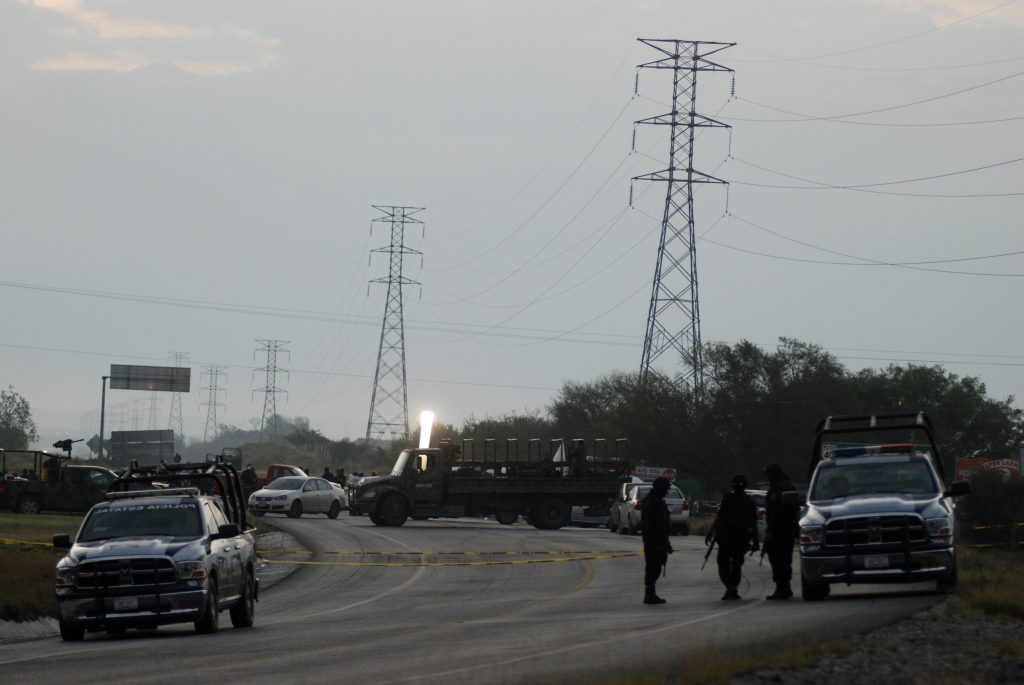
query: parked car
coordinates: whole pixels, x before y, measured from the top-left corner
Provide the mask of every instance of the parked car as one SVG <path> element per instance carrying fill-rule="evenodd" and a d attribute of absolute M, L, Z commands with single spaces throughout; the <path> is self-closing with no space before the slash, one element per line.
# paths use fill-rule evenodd
<path fill-rule="evenodd" d="M 282 513 L 294 519 L 306 514 L 322 513 L 335 520 L 341 512 L 349 507 L 346 492 L 339 486 L 319 477 L 297 476 L 287 476 L 275 480 L 264 488 L 253 493 L 248 500 L 249 509 L 257 516 L 262 516 L 268 513 Z"/>
<path fill-rule="evenodd" d="M 629 485 L 625 498 L 617 502 L 612 507 L 618 511 L 614 517 L 617 522 L 617 529 L 620 534 L 636 534 L 640 532 L 641 524 L 641 503 L 643 499 L 651 490 L 652 484 L 644 483 L 636 485 Z M 681 535 L 689 535 L 689 503 L 678 487 L 672 485 L 666 494 L 665 501 L 669 509 L 672 532 Z"/>
<path fill-rule="evenodd" d="M 753 500 L 757 508 L 757 515 L 758 523 L 763 524 L 766 522 L 766 512 L 767 490 L 751 490 L 749 489 L 745 491 Z"/>
<path fill-rule="evenodd" d="M 620 488 L 617 496 L 610 506 L 609 515 L 607 525 L 610 531 L 614 532 L 618 532 L 619 528 L 620 510 L 619 503 L 627 499 L 632 488 L 645 482 L 641 478 L 634 476 L 630 476 L 628 481 L 622 484 Z"/>
<path fill-rule="evenodd" d="M 582 527 L 595 527 L 600 528 L 607 527 L 609 523 L 609 507 L 605 506 L 573 506 L 571 509 L 571 525 Z"/>

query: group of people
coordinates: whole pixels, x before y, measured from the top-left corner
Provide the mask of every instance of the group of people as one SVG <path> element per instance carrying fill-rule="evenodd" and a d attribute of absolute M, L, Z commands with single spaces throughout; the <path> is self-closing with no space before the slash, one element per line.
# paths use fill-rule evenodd
<path fill-rule="evenodd" d="M 719 577 L 726 589 L 721 600 L 738 600 L 742 568 L 746 555 L 762 549 L 762 557 L 767 555 L 771 566 L 775 591 L 765 599 L 786 600 L 793 596 L 791 585 L 793 547 L 798 527 L 799 507 L 783 498 L 783 493 L 794 490 L 794 486 L 779 464 L 768 464 L 764 471 L 769 483 L 766 499 L 766 529 L 762 548 L 759 538 L 757 506 L 747 492 L 748 482 L 744 475 L 736 475 L 731 482 L 731 491 L 725 495 L 705 540 L 709 556 L 716 543 L 718 548 L 717 562 Z M 673 551 L 669 538 L 671 532 L 670 515 L 664 499 L 671 484 L 666 477 L 656 478 L 649 493 L 642 502 L 641 519 L 645 564 L 645 604 L 663 604 L 667 601 L 655 594 L 656 583 L 666 566 L 668 557 Z"/>

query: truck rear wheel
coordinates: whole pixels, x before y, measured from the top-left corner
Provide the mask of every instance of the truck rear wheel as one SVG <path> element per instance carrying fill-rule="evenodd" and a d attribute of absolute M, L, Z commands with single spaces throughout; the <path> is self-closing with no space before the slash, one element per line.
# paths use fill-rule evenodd
<path fill-rule="evenodd" d="M 60 620 L 59 623 L 60 634 L 63 641 L 79 641 L 83 640 L 85 632 L 84 628 L 66 623 L 64 620 Z"/>
<path fill-rule="evenodd" d="M 495 513 L 495 518 L 497 522 L 503 525 L 511 525 L 515 523 L 518 518 L 518 514 L 512 511 L 500 511 Z"/>
<path fill-rule="evenodd" d="M 391 495 L 385 499 L 381 506 L 381 515 L 386 525 L 393 527 L 400 527 L 407 521 L 410 512 L 408 505 L 403 497 L 399 495 Z"/>
<path fill-rule="evenodd" d="M 17 503 L 16 509 L 18 513 L 31 514 L 38 514 L 42 512 L 43 504 L 42 499 L 36 495 L 27 494 L 20 497 Z"/>
<path fill-rule="evenodd" d="M 536 528 L 544 530 L 553 530 L 561 528 L 568 523 L 571 511 L 563 500 L 553 497 L 542 500 L 534 506 L 531 515 L 531 522 Z"/>

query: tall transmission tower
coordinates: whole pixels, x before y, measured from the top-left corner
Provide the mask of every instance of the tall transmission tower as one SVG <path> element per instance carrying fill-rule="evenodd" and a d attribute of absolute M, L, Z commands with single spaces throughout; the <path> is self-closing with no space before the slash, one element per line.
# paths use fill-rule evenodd
<path fill-rule="evenodd" d="M 260 426 L 259 442 L 262 443 L 266 433 L 268 444 L 277 445 L 277 425 L 276 394 L 288 392 L 278 389 L 276 379 L 278 373 L 287 373 L 287 370 L 278 366 L 277 359 L 279 354 L 289 352 L 284 347 L 290 341 L 263 339 L 256 339 L 259 346 L 254 353 L 265 352 L 267 361 L 265 367 L 255 370 L 265 374 L 265 383 L 263 388 L 256 388 L 253 392 L 260 391 L 264 393 L 264 403 Z"/>
<path fill-rule="evenodd" d="M 390 244 L 371 251 L 389 254 L 389 275 L 369 282 L 387 284 L 387 293 L 369 416 L 366 439 L 401 439 L 409 434 L 402 286 L 420 284 L 403 276 L 403 257 L 408 254 L 418 255 L 423 253 L 404 246 L 406 225 L 423 225 L 422 221 L 412 217 L 426 208 L 397 206 L 374 206 L 382 214 L 372 222 L 390 224 Z"/>
<path fill-rule="evenodd" d="M 157 417 L 159 409 L 159 404 L 158 393 L 155 391 L 151 391 L 147 399 L 148 423 L 147 428 L 150 430 L 157 430 Z"/>
<path fill-rule="evenodd" d="M 184 437 L 180 392 L 175 392 L 171 394 L 171 407 L 168 425 L 168 429 L 174 431 L 176 437 L 176 441 Z M 182 367 L 188 364 L 188 354 L 183 352 L 176 351 L 168 353 L 168 362 L 173 366 L 178 367 Z"/>
<path fill-rule="evenodd" d="M 218 381 L 225 376 L 224 371 L 227 367 L 216 365 L 207 365 L 201 375 L 209 377 L 208 385 L 202 389 L 207 391 L 207 401 L 200 406 L 207 406 L 207 415 L 203 441 L 208 442 L 217 438 L 218 425 L 217 412 L 218 407 L 224 407 L 223 403 L 219 402 L 219 393 L 225 391 Z"/>
<path fill-rule="evenodd" d="M 727 182 L 693 168 L 695 130 L 699 128 L 730 128 L 725 124 L 696 112 L 697 76 L 700 72 L 734 72 L 729 68 L 711 61 L 706 58 L 736 44 L 732 43 L 639 38 L 639 41 L 663 54 L 662 58 L 638 65 L 636 85 L 639 89 L 639 69 L 664 69 L 673 71 L 671 112 L 636 121 L 634 125 L 634 150 L 636 125 L 669 126 L 670 140 L 668 168 L 635 177 L 633 181 L 654 181 L 667 183 L 667 189 L 640 371 L 641 382 L 654 370 L 653 364 L 663 353 L 677 351 L 683 362 L 682 381 L 699 401 L 703 393 L 703 375 L 693 194 L 694 185 Z"/>

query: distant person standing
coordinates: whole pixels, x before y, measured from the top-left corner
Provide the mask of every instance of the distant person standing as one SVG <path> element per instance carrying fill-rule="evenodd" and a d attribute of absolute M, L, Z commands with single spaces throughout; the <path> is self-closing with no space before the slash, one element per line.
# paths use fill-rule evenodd
<path fill-rule="evenodd" d="M 644 576 L 645 592 L 643 603 L 648 604 L 663 604 L 667 602 L 655 593 L 656 583 L 667 563 L 667 556 L 673 552 L 669 539 L 671 528 L 670 514 L 664 499 L 670 487 L 670 481 L 664 477 L 658 477 L 654 481 L 650 491 L 641 502 L 641 528 L 644 548 L 645 570 Z"/>
<path fill-rule="evenodd" d="M 337 483 L 338 481 L 334 474 L 330 471 L 329 466 L 325 466 L 324 472 L 321 476 L 323 479 L 333 483 Z"/>
<path fill-rule="evenodd" d="M 738 588 L 741 578 L 741 570 L 747 550 L 754 551 L 758 550 L 757 508 L 755 503 L 745 491 L 747 487 L 747 479 L 742 475 L 736 475 L 731 481 L 732 490 L 724 496 L 718 512 L 705 539 L 705 544 L 710 546 L 717 542 L 719 547 L 717 561 L 720 579 L 727 589 L 721 600 L 739 600 Z"/>
<path fill-rule="evenodd" d="M 767 554 L 772 570 L 772 578 L 775 585 L 775 591 L 765 599 L 771 600 L 785 600 L 794 596 L 791 588 L 792 570 L 792 554 L 798 526 L 799 508 L 795 503 L 787 504 L 783 501 L 783 493 L 796 490 L 794 486 L 779 464 L 773 463 L 767 466 L 764 472 L 770 482 L 766 497 L 766 531 L 762 555 Z"/>

